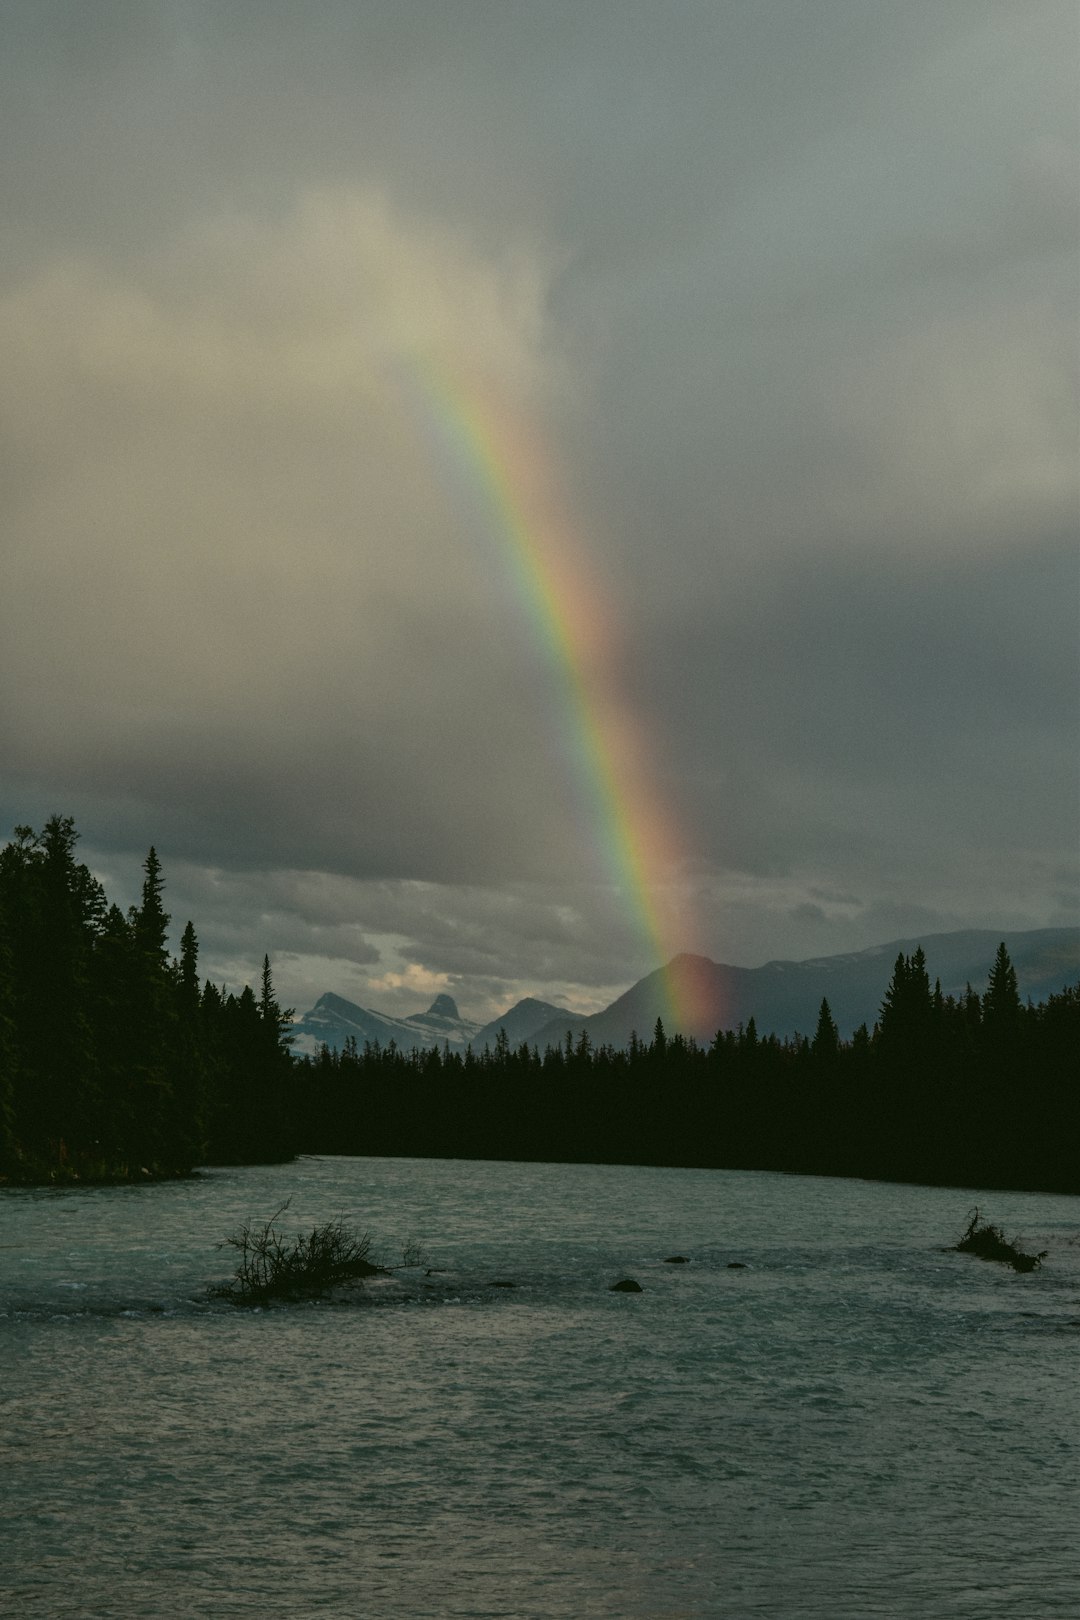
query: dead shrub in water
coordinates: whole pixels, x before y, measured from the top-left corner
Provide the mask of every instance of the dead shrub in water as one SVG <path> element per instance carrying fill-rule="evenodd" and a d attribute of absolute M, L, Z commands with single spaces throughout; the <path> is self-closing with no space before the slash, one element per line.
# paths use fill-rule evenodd
<path fill-rule="evenodd" d="M 1041 1251 L 1036 1254 L 1027 1253 L 1006 1239 L 1001 1228 L 982 1220 L 979 1209 L 975 1207 L 969 1218 L 969 1223 L 962 1237 L 954 1247 L 954 1251 L 974 1254 L 981 1258 L 1009 1264 L 1018 1272 L 1030 1272 L 1040 1266 L 1049 1251 Z"/>
<path fill-rule="evenodd" d="M 262 1226 L 248 1222 L 217 1247 L 234 1249 L 239 1257 L 232 1281 L 209 1289 L 212 1296 L 228 1299 L 237 1304 L 255 1305 L 274 1300 L 313 1299 L 344 1286 L 362 1286 L 363 1280 L 384 1270 L 369 1259 L 370 1237 L 351 1232 L 340 1218 L 288 1239 L 275 1224 L 290 1205 L 287 1199 Z"/>

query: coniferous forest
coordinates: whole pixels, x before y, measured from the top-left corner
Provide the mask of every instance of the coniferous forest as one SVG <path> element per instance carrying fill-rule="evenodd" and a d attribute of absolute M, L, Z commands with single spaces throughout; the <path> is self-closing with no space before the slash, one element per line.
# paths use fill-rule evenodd
<path fill-rule="evenodd" d="M 657 1027 L 626 1050 L 592 1046 L 586 1036 L 542 1052 L 501 1038 L 479 1053 L 354 1046 L 298 1060 L 288 1050 L 289 1013 L 277 1002 L 266 957 L 260 989 L 236 995 L 199 981 L 196 929 L 187 923 L 176 960 L 169 956 L 162 870 L 153 848 L 145 860 L 141 902 L 124 916 L 77 857 L 72 819 L 54 815 L 39 835 L 23 827 L 0 853 L 0 1178 L 12 1181 L 94 1180 L 184 1174 L 200 1163 L 266 1162 L 305 1153 L 479 1157 L 741 1168 L 1080 1193 L 1080 985 L 1066 987 L 1037 1006 L 1023 1004 L 1004 943 L 985 987 L 953 998 L 931 983 L 922 950 L 897 959 L 874 1026 L 842 1040 L 825 1001 L 812 1034 L 782 1040 L 747 1026 L 717 1033 L 707 1047 Z"/>
<path fill-rule="evenodd" d="M 140 903 L 125 914 L 107 899 L 101 885 L 76 857 L 77 833 L 71 818 L 55 815 L 40 834 L 21 826 L 0 853 L 0 1174 L 12 1181 L 108 1180 L 184 1174 L 199 1162 L 259 1162 L 292 1156 L 288 1110 L 293 1068 L 286 1040 L 289 1016 L 276 1001 L 267 961 L 259 996 L 246 986 L 238 996 L 199 982 L 197 936 L 190 921 L 182 933 L 179 959 L 169 957 L 162 869 L 153 847 L 146 858 Z"/>

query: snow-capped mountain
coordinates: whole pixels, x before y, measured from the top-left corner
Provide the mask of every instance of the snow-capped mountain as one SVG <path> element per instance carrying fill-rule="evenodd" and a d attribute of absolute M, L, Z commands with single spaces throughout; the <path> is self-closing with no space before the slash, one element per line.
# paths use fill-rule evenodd
<path fill-rule="evenodd" d="M 466 1046 L 481 1028 L 477 1023 L 462 1018 L 452 997 L 440 993 L 425 1012 L 398 1018 L 365 1008 L 333 993 L 327 993 L 320 997 L 314 1008 L 292 1023 L 293 1051 L 300 1056 L 314 1054 L 324 1044 L 335 1050 L 342 1048 L 351 1036 L 362 1050 L 366 1041 L 386 1046 L 392 1041 L 405 1051 L 443 1045 Z"/>
<path fill-rule="evenodd" d="M 293 1050 L 298 1056 L 312 1055 L 324 1044 L 337 1051 L 352 1036 L 360 1047 L 378 1041 L 384 1048 L 392 1039 L 402 1051 L 448 1045 L 460 1051 L 471 1044 L 477 1052 L 494 1045 L 503 1028 L 512 1048 L 530 1040 L 541 1027 L 571 1015 L 556 1005 L 526 997 L 497 1018 L 482 1026 L 461 1017 L 453 997 L 440 993 L 425 1012 L 397 1018 L 364 1008 L 330 992 L 321 996 L 315 1006 L 292 1024 Z"/>

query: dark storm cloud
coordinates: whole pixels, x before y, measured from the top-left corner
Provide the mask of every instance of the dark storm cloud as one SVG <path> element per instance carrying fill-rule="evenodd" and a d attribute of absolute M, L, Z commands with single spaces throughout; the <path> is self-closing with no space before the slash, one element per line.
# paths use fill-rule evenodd
<path fill-rule="evenodd" d="M 868 795 L 890 795 L 939 829 L 928 859 L 948 853 L 940 839 L 1023 842 L 1034 848 L 1066 848 L 1075 808 L 1065 790 L 1030 803 L 1021 786 L 1021 823 L 1007 809 L 1009 784 L 1053 780 L 1053 760 L 1070 760 L 1076 725 L 1076 554 L 1074 537 L 1058 535 L 1020 552 L 984 557 L 974 567 L 971 554 L 873 559 L 825 553 L 794 563 L 767 592 L 747 593 L 659 619 L 641 632 L 655 639 L 642 662 L 652 673 L 652 691 L 638 696 L 676 717 L 681 734 L 667 745 L 678 759 L 697 755 L 701 772 L 738 770 L 741 762 L 834 781 L 850 793 L 855 817 Z M 745 816 L 738 860 L 767 860 L 773 841 L 752 816 Z M 819 830 L 792 826 L 787 849 L 808 856 Z M 712 674 L 707 688 L 686 677 L 706 665 Z M 847 837 L 842 805 L 829 819 Z M 876 841 L 881 829 L 871 823 L 863 835 Z M 899 816 L 889 832 L 904 834 Z M 738 795 L 729 814 L 739 817 Z"/>
<path fill-rule="evenodd" d="M 266 947 L 281 956 L 288 1000 L 332 987 L 404 1012 L 442 985 L 481 1014 L 519 989 L 597 999 L 650 967 L 650 946 L 604 881 L 602 828 L 572 757 L 568 696 L 507 558 L 388 381 L 403 355 L 432 352 L 473 371 L 554 451 L 573 542 L 622 634 L 609 665 L 643 730 L 657 784 L 682 821 L 682 902 L 704 948 L 735 961 L 849 948 L 922 927 L 1073 921 L 1076 914 L 1076 368 L 1077 156 L 1075 11 L 1062 3 L 705 3 L 289 3 L 8 0 L 0 75 L 0 522 L 0 789 L 8 824 L 71 810 L 97 860 L 135 895 L 141 854 L 154 841 L 221 974 L 247 973 Z"/>

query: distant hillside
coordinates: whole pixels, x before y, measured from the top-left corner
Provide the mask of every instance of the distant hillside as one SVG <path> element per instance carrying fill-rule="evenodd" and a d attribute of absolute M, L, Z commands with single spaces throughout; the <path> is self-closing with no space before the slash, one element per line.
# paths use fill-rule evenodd
<path fill-rule="evenodd" d="M 940 978 L 944 994 L 960 994 L 968 982 L 982 992 L 998 945 L 1004 938 L 1017 974 L 1021 996 L 1038 1002 L 1080 977 L 1080 928 L 1058 928 L 1026 931 L 971 930 L 897 940 L 859 952 L 799 961 L 778 960 L 750 969 L 716 963 L 702 956 L 683 955 L 639 981 L 605 1010 L 586 1018 L 561 1015 L 528 1038 L 541 1048 L 561 1042 L 570 1028 L 575 1038 L 585 1029 L 593 1043 L 625 1047 L 634 1031 L 647 1040 L 659 1016 L 670 1026 L 668 979 L 674 980 L 678 1002 L 697 1011 L 682 1032 L 706 1043 L 720 1029 L 734 1028 L 754 1018 L 760 1034 L 813 1034 L 822 998 L 826 998 L 842 1036 L 849 1036 L 861 1022 L 873 1027 L 898 953 L 909 954 L 922 944 L 931 981 Z"/>

